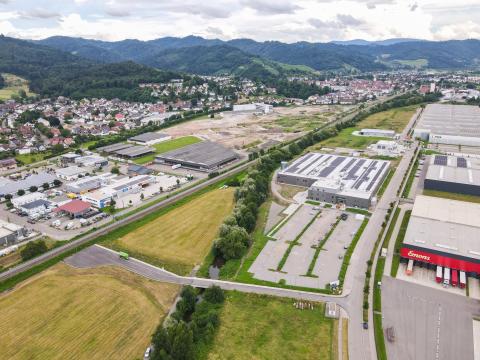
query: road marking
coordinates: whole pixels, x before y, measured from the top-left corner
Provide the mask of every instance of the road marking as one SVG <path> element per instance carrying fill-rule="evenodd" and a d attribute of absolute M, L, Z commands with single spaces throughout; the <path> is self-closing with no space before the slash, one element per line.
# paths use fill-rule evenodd
<path fill-rule="evenodd" d="M 435 355 L 437 360 L 439 359 L 440 335 L 441 318 L 442 308 L 440 304 L 438 306 L 438 311 L 437 330 L 437 336 L 436 351 L 436 355 Z"/>

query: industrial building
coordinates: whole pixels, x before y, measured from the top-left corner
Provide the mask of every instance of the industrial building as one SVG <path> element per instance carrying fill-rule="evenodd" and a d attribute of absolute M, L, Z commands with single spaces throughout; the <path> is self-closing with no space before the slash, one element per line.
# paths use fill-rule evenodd
<path fill-rule="evenodd" d="M 157 143 L 171 139 L 171 136 L 167 134 L 152 132 L 147 132 L 149 133 L 145 133 L 129 138 L 128 141 L 134 143 L 141 145 L 147 145 L 145 146 L 153 145 Z"/>
<path fill-rule="evenodd" d="M 105 158 L 101 156 L 93 155 L 88 155 L 86 156 L 76 157 L 73 162 L 79 166 L 86 167 L 90 167 L 101 168 L 108 165 L 108 160 Z"/>
<path fill-rule="evenodd" d="M 156 156 L 155 161 L 156 163 L 179 164 L 182 166 L 199 170 L 207 171 L 216 169 L 239 158 L 239 155 L 233 151 L 219 144 L 208 141 L 203 141 L 190 145 Z"/>
<path fill-rule="evenodd" d="M 473 146 L 480 146 L 480 107 L 476 106 L 464 105 L 434 104 L 427 105 L 419 119 L 413 134 L 414 137 L 434 143 L 443 144 Z"/>
<path fill-rule="evenodd" d="M 55 206 L 52 202 L 43 199 L 39 199 L 22 205 L 19 208 L 19 210 L 27 215 L 31 218 L 37 218 L 45 214 L 50 213 Z"/>
<path fill-rule="evenodd" d="M 44 193 L 37 192 L 33 192 L 25 195 L 16 197 L 11 200 L 12 205 L 16 208 L 18 209 L 23 205 L 41 199 L 46 201 L 47 197 Z"/>
<path fill-rule="evenodd" d="M 106 173 L 98 175 L 85 177 L 69 183 L 65 184 L 65 188 L 67 192 L 74 193 L 78 194 L 83 193 L 97 189 L 104 185 L 108 184 L 110 180 L 116 177 L 117 175 L 109 173 Z"/>
<path fill-rule="evenodd" d="M 0 187 L 0 197 L 4 197 L 6 195 L 10 195 L 15 196 L 19 190 L 23 190 L 27 193 L 31 187 L 35 187 L 40 188 L 45 183 L 49 185 L 50 187 L 54 185 L 54 181 L 57 180 L 55 176 L 51 174 L 43 172 L 44 173 L 33 174 L 21 180 L 7 183 Z"/>
<path fill-rule="evenodd" d="M 98 151 L 111 155 L 115 155 L 121 157 L 131 159 L 143 156 L 154 152 L 156 150 L 150 147 L 130 144 L 131 143 L 120 143 L 98 148 Z"/>
<path fill-rule="evenodd" d="M 480 221 L 480 206 L 474 203 L 452 200 L 442 198 L 417 195 L 401 250 L 401 256 L 404 261 L 412 260 L 416 263 L 422 263 L 432 267 L 439 266 L 466 272 L 471 276 L 480 276 Z"/>
<path fill-rule="evenodd" d="M 271 105 L 263 103 L 252 103 L 250 104 L 242 104 L 234 105 L 233 107 L 233 111 L 236 112 L 250 112 L 267 114 L 271 112 L 273 109 L 273 105 Z"/>
<path fill-rule="evenodd" d="M 308 153 L 283 168 L 277 175 L 277 182 L 300 186 L 308 187 L 308 198 L 312 200 L 326 202 L 335 204 L 342 203 L 348 206 L 354 206 L 368 209 L 372 204 L 377 190 L 388 173 L 389 161 L 368 159 L 317 153 Z"/>
<path fill-rule="evenodd" d="M 70 166 L 68 167 L 56 169 L 55 172 L 58 178 L 62 180 L 68 181 L 72 181 L 83 177 L 88 173 L 89 169 L 87 168 L 82 168 L 78 166 Z"/>
<path fill-rule="evenodd" d="M 80 200 L 76 199 L 58 207 L 53 210 L 56 213 L 65 214 L 71 217 L 72 218 L 77 218 L 81 217 L 90 211 L 91 207 L 91 204 L 87 202 Z"/>
<path fill-rule="evenodd" d="M 20 225 L 15 224 L 0 220 L 0 245 L 6 246 L 15 243 L 26 235 L 26 231 L 24 227 Z"/>
<path fill-rule="evenodd" d="M 388 137 L 392 138 L 395 137 L 396 132 L 392 130 L 376 129 L 361 129 L 358 133 L 359 135 L 373 137 Z"/>
<path fill-rule="evenodd" d="M 428 168 L 424 182 L 425 189 L 449 192 L 463 194 L 480 196 L 480 160 L 475 158 L 470 158 L 441 155 L 432 155 L 428 161 Z"/>

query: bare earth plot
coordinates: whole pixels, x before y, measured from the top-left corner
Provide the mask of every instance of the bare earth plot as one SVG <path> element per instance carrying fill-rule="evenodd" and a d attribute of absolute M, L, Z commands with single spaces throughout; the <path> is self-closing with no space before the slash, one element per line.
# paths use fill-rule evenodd
<path fill-rule="evenodd" d="M 227 188 L 210 191 L 174 209 L 129 233 L 123 237 L 106 242 L 105 245 L 117 250 L 123 250 L 129 252 L 136 257 L 143 258 L 155 264 L 162 264 L 181 273 L 188 273 L 196 264 L 200 264 L 210 250 L 219 228 L 225 217 L 231 213 L 234 203 L 233 196 L 234 188 Z"/>
<path fill-rule="evenodd" d="M 223 116 L 218 115 L 213 119 L 199 119 L 186 122 L 161 131 L 175 137 L 192 135 L 220 143 L 231 148 L 244 149 L 272 141 L 287 141 L 298 137 L 310 130 L 335 118 L 335 116 L 349 109 L 343 106 L 333 106 L 326 105 L 322 106 L 283 107 L 275 108 L 274 113 L 258 116 L 248 113 L 223 112 Z"/>
<path fill-rule="evenodd" d="M 145 279 L 120 268 L 107 267 L 78 270 L 64 264 L 58 264 L 21 284 L 14 290 L 0 296 L 0 334 L 0 346 L 2 359 L 129 359 L 140 358 L 150 342 L 150 336 L 170 308 L 179 289 L 177 285 L 165 284 Z"/>
<path fill-rule="evenodd" d="M 314 310 L 301 310 L 294 308 L 292 300 L 266 296 L 233 292 L 229 292 L 220 318 L 221 324 L 217 334 L 211 351 L 204 358 L 212 360 L 228 359 L 233 360 L 239 359 L 266 360 L 289 359 L 305 360 L 310 359 L 314 360 L 332 359 L 333 353 L 333 347 L 336 342 L 336 335 L 332 336 L 335 320 L 324 318 L 324 304 L 314 303 Z"/>

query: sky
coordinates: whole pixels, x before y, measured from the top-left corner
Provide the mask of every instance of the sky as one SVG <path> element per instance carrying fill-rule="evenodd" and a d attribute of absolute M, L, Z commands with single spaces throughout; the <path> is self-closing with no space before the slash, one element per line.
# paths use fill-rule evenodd
<path fill-rule="evenodd" d="M 276 40 L 290 43 L 299 41 L 322 42 L 357 39 L 376 40 L 391 38 L 415 38 L 431 40 L 442 40 L 475 38 L 480 39 L 480 0 L 295 0 L 178 0 L 174 1 L 154 0 L 49 0 L 0 0 L 0 33 L 9 36 L 28 39 L 40 39 L 56 35 L 71 36 L 110 41 L 129 39 L 148 40 L 166 36 L 181 37 L 191 35 L 228 40 L 236 38 L 249 38 L 259 41 Z"/>

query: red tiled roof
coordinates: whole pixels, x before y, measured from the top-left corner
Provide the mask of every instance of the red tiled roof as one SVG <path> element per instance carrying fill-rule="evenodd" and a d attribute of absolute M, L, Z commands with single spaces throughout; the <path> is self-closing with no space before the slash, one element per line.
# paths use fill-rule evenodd
<path fill-rule="evenodd" d="M 59 207 L 54 210 L 55 212 L 64 211 L 69 213 L 74 214 L 88 210 L 91 206 L 91 204 L 87 202 L 85 202 L 81 200 L 76 199 L 69 202 Z"/>

